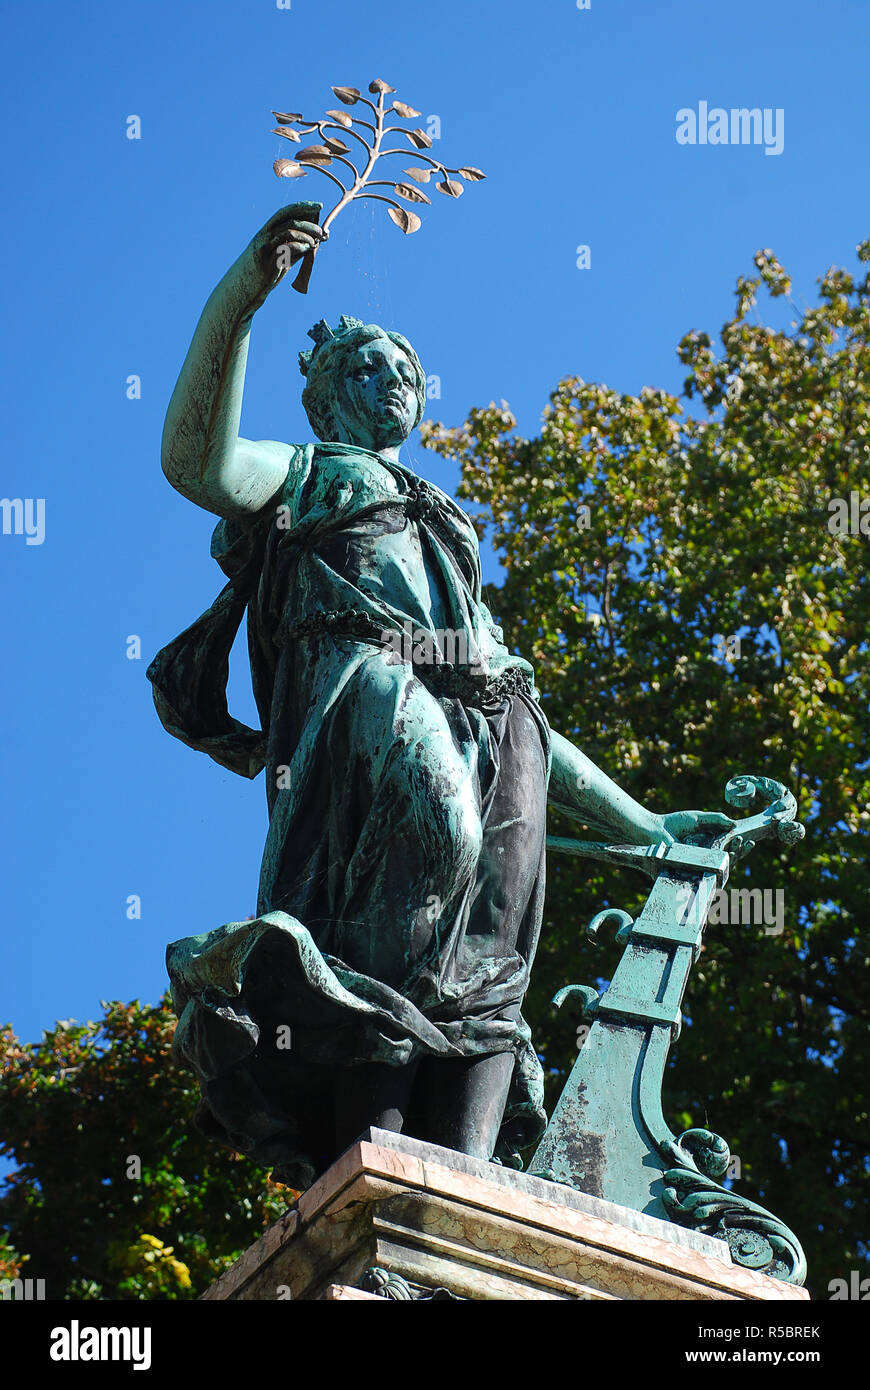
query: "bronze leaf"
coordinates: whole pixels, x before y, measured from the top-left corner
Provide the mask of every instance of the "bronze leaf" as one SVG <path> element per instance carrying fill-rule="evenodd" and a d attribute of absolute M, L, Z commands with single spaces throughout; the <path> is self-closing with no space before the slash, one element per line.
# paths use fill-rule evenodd
<path fill-rule="evenodd" d="M 387 93 L 394 92 L 396 89 L 381 79 L 374 79 L 369 85 L 368 90 L 372 93 Z"/>
<path fill-rule="evenodd" d="M 472 166 L 466 166 L 460 168 L 458 172 L 469 181 L 479 181 L 485 179 L 486 175 L 478 169 Z"/>
<path fill-rule="evenodd" d="M 337 98 L 345 105 L 353 105 L 359 100 L 360 94 L 360 90 L 353 87 L 341 87 L 333 86 L 332 89 Z"/>
<path fill-rule="evenodd" d="M 396 193 L 407 200 L 415 202 L 432 203 L 427 195 L 411 185 L 403 183 L 394 184 Z"/>
<path fill-rule="evenodd" d="M 298 178 L 306 175 L 307 171 L 300 166 L 297 162 L 287 159 L 276 159 L 273 164 L 273 169 L 276 176 L 281 177 Z"/>
<path fill-rule="evenodd" d="M 453 197 L 460 197 L 464 190 L 463 184 L 455 180 L 446 179 L 442 182 L 439 182 L 436 186 L 438 190 L 447 195 Z"/>
<path fill-rule="evenodd" d="M 338 110 L 328 110 L 326 113 L 333 121 L 347 128 L 351 127 L 353 123 L 353 119 L 345 111 Z"/>
<path fill-rule="evenodd" d="M 300 135 L 295 131 L 279 127 L 274 129 L 270 132 L 274 135 L 280 136 L 288 139 L 294 142 L 300 142 Z"/>
<path fill-rule="evenodd" d="M 327 165 L 331 163 L 331 153 L 326 145 L 311 145 L 305 147 L 297 153 L 297 158 L 300 163 L 312 163 L 322 165 Z"/>
<path fill-rule="evenodd" d="M 391 110 L 396 112 L 401 117 L 407 119 L 416 118 L 422 115 L 420 111 L 405 103 L 400 101 L 394 101 L 392 105 Z"/>
<path fill-rule="evenodd" d="M 303 120 L 301 113 L 284 113 L 272 110 L 272 113 L 276 120 L 280 124 L 287 124 Z"/>
<path fill-rule="evenodd" d="M 409 210 L 402 208 L 389 207 L 387 210 L 390 217 L 394 222 L 406 235 L 416 231 L 421 226 L 421 220 L 417 215 Z"/>
<path fill-rule="evenodd" d="M 416 166 L 412 166 L 402 171 L 419 183 L 428 183 L 434 170 L 430 168 L 424 169 Z"/>
<path fill-rule="evenodd" d="M 404 132 L 416 147 L 420 149 L 431 148 L 432 144 L 432 138 L 419 128 L 413 130 Z"/>

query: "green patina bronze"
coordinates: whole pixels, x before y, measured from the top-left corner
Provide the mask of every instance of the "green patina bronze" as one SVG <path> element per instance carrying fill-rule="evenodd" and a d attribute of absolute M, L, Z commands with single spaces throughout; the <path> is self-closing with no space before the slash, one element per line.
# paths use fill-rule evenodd
<path fill-rule="evenodd" d="M 726 1141 L 706 1130 L 693 1128 L 677 1139 L 664 1120 L 661 1103 L 662 1080 L 671 1041 L 679 1035 L 682 1001 L 692 964 L 698 959 L 706 920 L 715 893 L 726 884 L 732 863 L 747 853 L 756 841 L 771 836 L 788 845 L 803 837 L 803 827 L 795 822 L 796 802 L 783 785 L 767 778 L 743 776 L 730 780 L 724 796 L 731 806 L 748 806 L 759 791 L 768 799 L 766 811 L 742 821 L 707 845 L 678 844 L 651 850 L 550 838 L 551 849 L 639 868 L 656 879 L 646 905 L 635 922 L 621 909 L 602 910 L 586 928 L 593 941 L 606 921 L 618 922 L 617 940 L 626 947 L 609 987 L 600 993 L 589 986 L 567 986 L 554 997 L 556 1006 L 576 997 L 583 1002 L 583 1016 L 592 1021 L 550 1122 L 530 1165 L 533 1172 L 652 1215 L 667 1218 L 727 1241 L 735 1262 L 793 1283 L 802 1284 L 807 1270 L 800 1244 L 792 1232 L 765 1209 L 714 1181 L 726 1174 L 731 1156 Z"/>
<path fill-rule="evenodd" d="M 477 533 L 455 502 L 399 459 L 399 451 L 423 414 L 426 376 L 404 337 L 344 315 L 334 330 L 321 320 L 299 362 L 306 382 L 302 398 L 318 443 L 243 440 L 238 434 L 252 316 L 289 267 L 323 242 L 317 202 L 282 208 L 257 234 L 217 287 L 203 311 L 168 409 L 163 442 L 163 470 L 181 494 L 219 517 L 211 551 L 229 581 L 211 608 L 155 658 L 148 670 L 160 719 L 171 734 L 244 777 L 265 771 L 269 819 L 255 918 L 180 939 L 166 953 L 177 1014 L 176 1057 L 198 1075 L 202 1093 L 198 1123 L 214 1139 L 275 1167 L 280 1179 L 303 1187 L 363 1129 L 374 1124 L 514 1166 L 544 1131 L 542 1070 L 521 1011 L 542 920 L 548 804 L 622 849 L 597 849 L 619 860 L 638 854 L 659 873 L 649 909 L 664 920 L 671 908 L 655 897 L 697 873 L 713 884 L 728 856 L 678 843 L 734 833 L 729 816 L 691 811 L 658 815 L 638 804 L 546 722 L 530 663 L 508 649 L 482 598 Z M 641 922 L 632 929 L 627 985 L 613 983 L 609 1018 L 620 997 L 636 1041 L 663 1061 L 683 988 L 657 989 L 640 945 Z M 230 716 L 225 699 L 230 649 L 246 614 L 251 675 L 261 727 L 251 729 Z M 558 1178 L 583 1186 L 594 1139 L 564 1155 L 567 1094 L 537 1154 Z M 614 1200 L 665 1212 L 665 1188 L 653 1207 L 630 1171 L 641 1150 L 627 1138 Z M 628 1050 L 619 1071 L 600 1071 L 598 1107 L 612 1105 L 634 1074 Z M 675 1148 L 662 1123 L 653 1138 L 669 1145 L 668 1164 L 697 1174 L 688 1139 Z M 678 934 L 654 946 L 659 964 L 693 945 Z M 595 1110 L 583 1133 L 601 1134 L 604 1111 Z M 690 1195 L 667 1211 L 683 1220 Z"/>

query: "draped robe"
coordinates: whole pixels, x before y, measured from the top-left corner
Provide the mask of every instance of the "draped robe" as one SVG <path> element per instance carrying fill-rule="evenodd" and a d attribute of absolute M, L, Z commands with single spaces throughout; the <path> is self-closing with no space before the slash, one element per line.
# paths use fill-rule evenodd
<path fill-rule="evenodd" d="M 542 1070 L 521 1011 L 543 912 L 546 791 L 550 768 L 550 738 L 529 663 L 509 651 L 481 596 L 478 540 L 469 520 L 452 499 L 402 465 L 357 446 L 332 443 L 294 447 L 286 484 L 259 514 L 217 525 L 211 551 L 230 580 L 210 610 L 154 658 L 148 672 L 159 716 L 169 732 L 239 774 L 252 777 L 265 767 L 269 814 L 256 917 L 172 943 L 166 954 L 178 1024 L 174 1055 L 199 1077 L 203 1099 L 196 1119 L 206 1133 L 259 1161 L 276 1163 L 284 1180 L 303 1187 L 318 1173 L 329 1151 L 331 1081 L 337 1069 L 374 1061 L 400 1065 L 422 1056 L 453 1058 L 513 1052 L 515 1069 L 495 1156 L 510 1164 L 544 1129 Z M 262 728 L 252 730 L 230 716 L 226 701 L 229 652 L 246 610 L 252 683 Z"/>

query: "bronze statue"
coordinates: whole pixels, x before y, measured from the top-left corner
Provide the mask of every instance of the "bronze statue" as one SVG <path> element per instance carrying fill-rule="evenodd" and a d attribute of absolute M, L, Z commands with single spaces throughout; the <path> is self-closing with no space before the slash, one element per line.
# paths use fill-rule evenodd
<path fill-rule="evenodd" d="M 513 1165 L 544 1129 L 542 1070 L 521 1011 L 544 910 L 546 806 L 548 802 L 604 838 L 626 844 L 664 844 L 734 824 L 718 813 L 654 814 L 633 800 L 546 722 L 529 662 L 510 651 L 482 599 L 478 542 L 472 524 L 453 500 L 401 462 L 398 452 L 424 413 L 425 376 L 413 348 L 400 334 L 344 316 L 334 330 L 321 321 L 299 363 L 306 378 L 303 400 L 318 444 L 244 440 L 238 434 L 251 318 L 293 262 L 312 254 L 323 240 L 318 203 L 297 203 L 281 210 L 260 230 L 208 299 L 170 403 L 163 442 L 163 469 L 179 492 L 220 517 L 211 550 L 230 581 L 210 610 L 156 658 L 149 669 L 159 714 L 168 731 L 245 777 L 265 769 L 269 818 L 256 917 L 174 943 L 167 955 L 179 1023 L 175 1051 L 201 1081 L 200 1123 L 214 1138 L 275 1167 L 277 1178 L 303 1187 L 370 1124 Z M 252 678 L 262 730 L 248 729 L 229 715 L 225 699 L 229 649 L 246 610 Z"/>

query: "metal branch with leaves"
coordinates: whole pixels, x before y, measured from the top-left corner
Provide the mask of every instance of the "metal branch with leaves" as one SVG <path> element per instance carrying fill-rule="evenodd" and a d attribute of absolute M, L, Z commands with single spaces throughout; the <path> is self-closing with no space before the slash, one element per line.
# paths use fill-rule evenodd
<path fill-rule="evenodd" d="M 278 178 L 301 178 L 314 168 L 327 176 L 342 193 L 321 224 L 325 231 L 343 208 L 356 199 L 369 198 L 385 202 L 390 219 L 407 235 L 419 229 L 420 217 L 393 197 L 364 189 L 389 188 L 404 202 L 429 204 L 432 200 L 415 185 L 428 184 L 434 173 L 442 176 L 434 187 L 445 196 L 457 198 L 465 191 L 462 180 L 477 182 L 486 176 L 474 166 L 451 168 L 423 152 L 416 155 L 426 168 L 415 164 L 403 170 L 414 183 L 371 178 L 378 160 L 395 154 L 407 157 L 411 152 L 431 149 L 433 140 L 423 129 L 385 123 L 393 114 L 405 122 L 417 119 L 422 113 L 409 105 L 395 99 L 388 108 L 384 98 L 397 90 L 381 79 L 374 79 L 367 89 L 377 98 L 372 102 L 354 87 L 334 86 L 331 91 L 346 108 L 363 104 L 372 112 L 372 121 L 339 109 L 328 110 L 321 120 L 309 121 L 300 113 L 271 112 L 279 125 L 271 132 L 299 145 L 302 135 L 319 134 L 320 143 L 306 145 L 295 153 L 294 159 L 277 158 L 272 166 Z M 307 293 L 316 248 L 306 253 L 293 285 L 300 293 Z M 407 139 L 409 147 L 383 149 L 384 138 L 392 134 Z M 332 171 L 336 165 L 350 172 L 343 179 Z M 342 136 L 351 137 L 355 143 L 352 149 Z M 350 155 L 357 154 L 356 164 Z"/>

